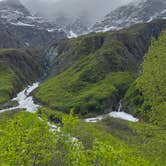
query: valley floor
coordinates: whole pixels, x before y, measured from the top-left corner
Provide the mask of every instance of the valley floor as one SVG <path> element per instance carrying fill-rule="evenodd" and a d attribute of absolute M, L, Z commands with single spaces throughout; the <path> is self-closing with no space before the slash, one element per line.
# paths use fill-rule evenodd
<path fill-rule="evenodd" d="M 165 134 L 166 136 L 166 131 L 158 127 L 143 123 L 144 122 L 138 122 L 138 120 L 131 115 L 121 112 L 113 112 L 105 116 L 99 116 L 95 118 L 91 118 L 87 119 L 83 122 L 80 121 L 78 125 L 74 129 L 73 133 L 73 137 L 79 138 L 87 147 L 91 146 L 91 141 L 89 140 L 96 138 L 108 143 L 109 137 L 112 137 L 113 141 L 123 144 L 134 151 L 138 153 L 145 159 L 151 163 L 155 165 L 164 165 L 166 161 L 165 162 L 165 158 L 166 152 L 165 154 L 166 141 Z M 18 106 L 2 110 L 0 110 L 0 123 L 2 126 L 6 123 L 5 121 L 10 119 L 14 116 L 19 113 L 18 109 L 25 109 L 26 111 L 35 113 L 39 106 L 34 104 L 33 97 L 29 96 L 39 85 L 39 83 L 35 83 L 21 91 L 23 92 L 18 93 L 17 97 L 13 99 L 17 101 L 19 104 Z M 62 113 L 46 109 L 42 109 L 38 113 L 40 117 L 45 114 L 52 124 L 55 124 L 55 119 L 59 119 L 62 115 Z M 107 116 L 111 114 L 115 118 L 111 118 L 110 116 Z M 89 124 L 85 122 L 96 122 Z M 102 133 L 106 133 L 104 135 L 102 138 Z M 138 123 L 132 123 L 136 121 Z M 95 134 L 96 131 L 99 134 Z"/>

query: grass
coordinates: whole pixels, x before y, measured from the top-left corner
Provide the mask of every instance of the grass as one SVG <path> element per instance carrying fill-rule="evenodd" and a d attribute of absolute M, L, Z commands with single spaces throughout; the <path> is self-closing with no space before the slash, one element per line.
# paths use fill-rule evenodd
<path fill-rule="evenodd" d="M 69 69 L 64 72 L 58 76 L 49 80 L 42 84 L 36 94 L 36 96 L 44 102 L 45 102 L 50 106 L 66 112 L 72 108 L 77 112 L 75 113 L 80 113 L 80 111 L 82 115 L 89 113 L 96 113 L 101 114 L 103 111 L 108 106 L 106 102 L 107 99 L 111 99 L 116 100 L 116 94 L 117 96 L 121 96 L 132 80 L 132 78 L 131 74 L 126 72 L 122 72 L 112 73 L 108 75 L 103 79 L 94 83 L 89 83 L 81 80 L 79 76 L 83 73 L 78 73 L 74 74 L 72 69 Z M 111 109 L 114 109 L 115 105 L 114 106 L 113 104 Z"/>
<path fill-rule="evenodd" d="M 6 125 L 6 122 L 10 120 L 16 115 L 22 112 L 23 111 L 18 110 L 14 110 L 16 111 L 11 111 L 0 113 L 0 126 L 2 126 L 2 127 Z"/>
<path fill-rule="evenodd" d="M 1 64 L 0 65 L 0 104 L 1 104 L 8 101 L 14 90 L 13 82 L 15 81 L 15 75 L 13 71 L 9 68 Z"/>
<path fill-rule="evenodd" d="M 127 50 L 122 43 L 110 39 L 103 44 L 103 34 L 94 35 L 81 37 L 76 40 L 73 39 L 64 46 L 64 42 L 61 46 L 62 51 L 66 45 L 68 51 L 66 55 L 60 51 L 59 52 L 58 58 L 64 59 L 68 56 L 69 61 L 73 60 L 73 65 L 65 69 L 59 74 L 45 81 L 40 87 L 36 94 L 37 99 L 38 99 L 43 103 L 51 107 L 51 108 L 55 108 L 64 112 L 68 112 L 72 107 L 75 111 L 75 113 L 81 116 L 92 116 L 95 114 L 101 114 L 109 110 L 115 110 L 117 104 L 122 97 L 132 81 L 133 81 L 133 68 L 129 65 L 125 65 L 125 58 L 124 53 L 126 56 L 129 54 Z M 129 64 L 131 59 L 129 57 Z M 65 65 L 68 63 L 66 61 Z"/>
<path fill-rule="evenodd" d="M 166 158 L 165 160 L 166 152 L 165 150 L 166 146 L 166 131 L 163 129 L 154 125 L 149 124 L 144 122 L 134 123 L 122 120 L 120 119 L 108 118 L 95 125 L 99 130 L 106 131 L 106 132 L 111 134 L 113 137 L 118 139 L 122 141 L 131 148 L 137 149 L 141 154 L 141 156 L 145 156 L 143 157 L 148 160 L 155 165 L 159 165 L 158 166 L 166 164 Z"/>
<path fill-rule="evenodd" d="M 142 70 L 141 74 L 131 86 L 127 91 L 123 100 L 123 107 L 125 111 L 133 114 L 137 116 L 138 116 L 145 121 L 159 126 L 166 129 L 166 96 L 166 71 L 166 58 L 165 54 L 166 50 L 166 31 L 163 31 L 163 32 L 157 40 L 153 39 L 151 42 L 151 47 L 150 45 L 149 50 L 147 53 L 144 58 L 144 61 L 142 65 Z"/>
<path fill-rule="evenodd" d="M 128 145 L 122 140 L 116 137 L 110 133 L 105 130 L 101 129 L 98 125 L 99 124 L 87 123 L 83 122 L 85 121 L 79 120 L 77 124 L 73 129 L 73 131 L 72 136 L 77 138 L 82 142 L 86 149 L 92 148 L 92 145 L 95 140 L 99 140 L 108 145 L 110 145 L 117 150 L 124 149 L 125 149 L 125 153 L 128 153 L 129 156 L 136 156 L 134 157 L 141 155 L 140 152 L 137 151 L 137 149 Z M 65 114 L 56 110 L 53 110 L 45 108 L 40 108 L 38 112 L 39 116 L 43 117 L 48 118 L 50 122 L 58 123 L 61 124 L 62 122 L 62 117 L 64 116 L 68 117 L 68 114 Z M 143 158 L 142 155 L 141 157 Z"/>
<path fill-rule="evenodd" d="M 77 138 L 82 141 L 86 149 L 92 148 L 92 144 L 94 140 L 98 140 L 110 145 L 115 149 L 119 150 L 120 149 L 125 149 L 128 153 L 129 157 L 133 156 L 137 157 L 138 156 L 142 158 L 146 161 L 148 161 L 150 166 L 160 166 L 166 164 L 165 156 L 166 154 L 165 149 L 166 145 L 166 141 L 165 134 L 166 136 L 166 131 L 156 126 L 141 122 L 134 123 L 119 119 L 113 118 L 107 118 L 100 122 L 96 123 L 86 123 L 80 120 L 77 124 L 74 129 L 73 136 Z M 51 110 L 43 108 L 39 112 L 40 115 L 45 116 L 52 122 L 58 123 L 62 123 L 62 116 L 69 116 L 55 110 Z"/>
<path fill-rule="evenodd" d="M 5 49 L 1 48 L 0 51 L 0 107 L 3 107 L 3 104 L 9 101 L 16 93 L 22 89 L 28 84 L 32 83 L 32 81 L 36 80 L 42 74 L 43 68 L 43 67 L 40 60 L 40 52 L 39 50 L 30 48 L 26 49 L 21 49 L 7 48 Z"/>
<path fill-rule="evenodd" d="M 129 159 L 133 158 L 140 158 L 150 164 L 145 165 L 154 166 L 158 166 L 165 165 L 166 162 L 165 157 L 165 148 L 166 142 L 165 135 L 165 131 L 155 126 L 140 122 L 136 123 L 129 122 L 118 119 L 111 118 L 107 118 L 101 122 L 95 124 L 91 123 L 86 123 L 80 120 L 79 120 L 77 124 L 73 129 L 72 136 L 78 138 L 82 142 L 86 149 L 91 149 L 93 143 L 96 139 L 106 144 L 111 146 L 118 151 L 123 149 L 124 155 L 127 155 Z M 50 122 L 59 123 L 61 124 L 63 116 L 69 116 L 61 112 L 44 108 L 39 108 L 38 114 L 43 118 L 48 118 Z M 6 112 L 1 114 L 0 118 L 0 122 L 1 130 L 7 121 L 13 119 L 13 117 L 21 115 L 22 111 L 14 111 L 10 112 Z M 29 113 L 26 113 L 27 118 L 29 115 Z"/>
<path fill-rule="evenodd" d="M 104 113 L 109 110 L 115 110 L 119 101 L 125 96 L 125 93 L 130 85 L 137 76 L 137 72 L 138 68 L 142 62 L 144 54 L 147 52 L 152 38 L 158 36 L 164 27 L 158 28 L 164 23 L 159 21 L 148 24 L 140 24 L 127 29 L 114 32 L 101 33 L 85 35 L 75 39 L 67 40 L 63 40 L 54 47 L 53 47 L 56 51 L 57 55 L 52 63 L 56 63 L 52 66 L 51 73 L 51 77 L 42 84 L 36 94 L 36 98 L 43 103 L 52 108 L 55 108 L 64 112 L 69 112 L 70 108 L 74 108 L 76 114 L 83 116 L 94 116 L 94 114 L 99 114 Z M 155 28 L 155 32 L 151 30 Z"/>
<path fill-rule="evenodd" d="M 136 165 L 140 165 L 137 162 L 142 163 L 143 166 L 148 166 L 148 161 L 143 158 L 134 148 L 130 148 L 129 146 L 124 144 L 123 141 L 113 137 L 110 133 L 97 129 L 93 124 L 88 124 L 78 120 L 77 125 L 72 126 L 72 123 L 71 116 L 70 119 L 70 123 L 66 122 L 71 128 L 71 125 L 72 127 L 71 131 L 67 131 L 70 132 L 71 136 L 78 138 L 83 144 L 86 150 L 91 150 L 93 145 L 96 140 L 101 142 L 102 144 L 110 146 L 111 148 L 116 154 L 113 153 L 113 156 L 115 155 L 120 153 L 119 157 L 118 155 L 118 160 L 124 160 L 124 163 L 127 166 L 125 163 L 134 163 L 136 162 Z M 32 135 L 27 135 L 27 131 L 25 130 L 26 128 L 30 132 L 31 130 L 34 131 L 34 124 L 39 123 L 37 122 L 38 120 L 41 124 L 42 122 L 37 117 L 37 116 L 27 112 L 18 111 L 14 112 L 6 112 L 1 114 L 0 121 L 0 134 L 4 134 L 8 135 L 10 131 L 8 128 L 10 126 L 4 126 L 10 123 L 8 123 L 9 120 L 11 125 L 12 119 L 13 120 L 17 118 L 17 122 L 16 120 L 12 125 L 21 127 L 19 131 L 22 135 L 26 137 Z M 61 113 L 43 108 L 42 107 L 39 111 L 40 116 L 44 120 L 44 115 L 48 116 L 48 115 L 52 114 L 55 118 L 59 118 L 63 116 L 67 116 L 68 117 L 70 115 L 65 115 Z M 19 142 L 20 146 L 18 147 L 24 149 L 22 150 L 27 150 L 28 147 L 24 146 L 24 145 L 28 143 L 27 140 L 29 140 L 30 139 L 25 139 L 25 143 L 23 143 L 23 147 Z M 15 140 L 19 139 L 20 133 L 18 136 L 17 134 L 17 130 L 13 132 L 13 130 L 12 130 Z M 32 146 L 38 139 L 33 138 L 30 142 Z M 49 141 L 45 143 L 46 149 L 48 144 L 49 147 L 53 143 L 48 140 Z M 15 142 L 13 142 L 13 138 L 11 138 L 12 142 L 9 142 L 11 146 L 15 145 Z M 39 125 L 39 129 L 37 131 L 41 130 L 42 132 L 42 125 Z M 6 156 L 10 153 L 7 149 L 6 151 Z M 60 148 L 58 152 L 60 152 L 64 150 Z M 55 156 L 55 160 L 54 162 L 56 163 L 57 158 Z M 62 136 L 62 139 L 67 138 L 60 135 L 59 136 Z M 44 135 L 43 134 L 43 132 L 40 137 L 36 137 L 39 138 Z M 117 159 L 113 157 L 112 160 L 116 160 Z M 42 144 L 39 149 L 43 148 Z M 33 123 L 29 124 L 31 120 L 32 122 Z M 2 147 L 3 147 L 3 143 L 1 142 Z M 88 152 L 87 155 L 91 155 Z M 53 140 L 57 138 L 52 137 L 54 138 Z M 14 161 L 16 160 L 14 157 Z M 44 124 L 47 125 L 47 123 Z M 22 129 L 24 130 L 20 131 Z M 57 148 L 59 148 L 58 145 Z M 20 117 L 21 119 L 18 118 Z M 71 148 L 73 147 L 68 147 Z M 135 159 L 134 161 L 132 160 Z"/>

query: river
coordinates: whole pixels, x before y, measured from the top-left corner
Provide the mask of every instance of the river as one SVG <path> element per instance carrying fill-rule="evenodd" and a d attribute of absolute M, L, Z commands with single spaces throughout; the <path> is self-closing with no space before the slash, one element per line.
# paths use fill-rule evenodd
<path fill-rule="evenodd" d="M 34 84 L 30 85 L 27 87 L 22 91 L 18 93 L 16 97 L 12 99 L 12 101 L 16 101 L 18 102 L 18 106 L 5 109 L 0 110 L 0 113 L 8 111 L 12 111 L 18 109 L 25 109 L 26 111 L 35 113 L 37 110 L 39 106 L 40 105 L 35 104 L 33 98 L 34 97 L 30 95 L 33 91 L 39 87 L 39 82 L 35 82 L 37 83 L 32 83 Z"/>
<path fill-rule="evenodd" d="M 12 111 L 18 109 L 24 109 L 29 112 L 35 113 L 37 110 L 39 106 L 40 105 L 35 104 L 34 99 L 33 101 L 33 96 L 31 96 L 31 94 L 34 90 L 38 88 L 40 84 L 38 81 L 27 87 L 22 91 L 18 93 L 16 97 L 12 99 L 12 101 L 16 101 L 18 102 L 18 106 L 5 109 L 0 110 L 0 113 L 8 111 Z M 92 123 L 94 123 L 100 121 L 106 117 L 107 116 L 108 116 L 125 120 L 133 122 L 138 122 L 139 120 L 131 115 L 122 111 L 121 112 L 122 108 L 121 101 L 119 104 L 118 110 L 105 115 L 101 115 L 96 117 L 90 118 L 85 119 L 85 122 Z"/>

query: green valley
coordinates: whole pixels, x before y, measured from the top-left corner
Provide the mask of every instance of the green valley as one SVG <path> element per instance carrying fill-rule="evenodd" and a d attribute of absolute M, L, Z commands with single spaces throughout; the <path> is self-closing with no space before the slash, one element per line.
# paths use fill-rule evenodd
<path fill-rule="evenodd" d="M 0 48 L 0 165 L 5 166 L 117 166 L 162 166 L 166 165 L 166 136 L 166 25 L 166 20 L 155 20 L 149 23 L 145 23 L 137 24 L 128 28 L 110 32 L 91 33 L 70 39 L 66 38 L 40 47 L 25 46 L 20 48 Z M 109 114 L 114 112 L 122 116 L 114 117 Z M 87 122 L 85 118 L 93 118 L 98 120 Z M 140 119 L 132 122 L 131 118 L 138 118 Z M 127 115 L 127 120 L 121 117 Z M 11 100 L 14 96 L 16 101 Z"/>
<path fill-rule="evenodd" d="M 166 25 L 161 19 L 147 24 L 139 24 L 130 28 L 118 31 L 119 32 L 112 32 L 93 34 L 82 36 L 76 39 L 64 40 L 54 46 L 56 57 L 50 57 L 51 61 L 54 58 L 55 63 L 50 68 L 51 78 L 45 81 L 40 87 L 36 93 L 36 98 L 42 103 L 52 108 L 55 108 L 61 111 L 66 112 L 73 108 L 76 114 L 87 116 L 92 116 L 95 114 L 101 114 L 116 110 L 119 102 L 124 96 L 131 83 L 138 77 L 138 71 L 144 55 L 147 52 L 151 42 L 152 37 L 157 38 Z"/>

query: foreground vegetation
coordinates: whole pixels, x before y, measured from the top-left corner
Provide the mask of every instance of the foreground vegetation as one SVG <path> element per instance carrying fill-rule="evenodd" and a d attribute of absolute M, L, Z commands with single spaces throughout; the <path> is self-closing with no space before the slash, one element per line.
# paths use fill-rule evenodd
<path fill-rule="evenodd" d="M 25 112 L 9 112 L 1 114 L 0 123 L 0 150 L 1 148 L 0 157 L 0 165 L 23 165 L 28 166 L 32 165 L 79 166 L 106 166 L 115 165 L 126 166 L 130 165 L 141 166 L 160 166 L 166 164 L 165 155 L 165 147 L 166 143 L 165 136 L 165 132 L 154 126 L 142 123 L 135 123 L 135 124 L 125 121 L 111 118 L 108 118 L 101 122 L 96 124 L 88 124 L 79 120 L 72 113 L 69 115 L 47 109 L 41 108 L 37 114 L 33 114 Z M 58 131 L 56 127 L 52 128 L 47 124 L 49 119 L 51 124 L 55 124 L 54 122 L 58 122 L 56 125 L 62 129 Z M 41 121 L 38 116 L 42 118 Z"/>
<path fill-rule="evenodd" d="M 107 118 L 102 121 L 103 122 L 93 123 L 87 123 L 79 121 L 73 131 L 73 135 L 81 140 L 83 144 L 86 148 L 91 148 L 94 140 L 97 138 L 99 140 L 106 143 L 107 145 L 111 145 L 114 149 L 126 149 L 129 153 L 132 150 L 132 155 L 141 157 L 148 161 L 149 161 L 150 165 L 165 165 L 166 163 L 165 156 L 166 154 L 165 149 L 166 145 L 166 141 L 165 134 L 166 136 L 166 131 L 159 127 L 146 123 L 142 122 L 134 123 L 119 119 L 107 117 Z M 49 120 L 50 121 L 56 123 L 61 123 L 63 114 L 54 110 L 42 109 L 39 111 L 39 115 L 46 116 Z M 129 157 L 131 154 L 128 154 Z"/>
<path fill-rule="evenodd" d="M 37 115 L 32 114 L 24 112 L 16 113 L 11 120 L 5 122 L 5 128 L 1 126 L 0 135 L 1 133 L 0 142 L 0 147 L 1 151 L 0 156 L 0 165 L 44 165 L 83 166 L 100 166 L 121 165 L 125 166 L 130 165 L 149 165 L 147 161 L 139 156 L 139 155 L 129 148 L 118 141 L 117 141 L 110 135 L 101 131 L 101 133 L 97 130 L 90 126 L 90 130 L 93 132 L 88 139 L 91 139 L 94 133 L 96 132 L 96 138 L 100 138 L 104 133 L 105 137 L 102 139 L 93 139 L 90 147 L 85 146 L 81 139 L 72 137 L 77 127 L 78 119 L 71 114 L 70 116 L 63 116 L 62 120 L 61 131 L 51 130 L 47 123 L 43 120 L 38 119 Z M 115 144 L 114 146 L 113 141 Z"/>
<path fill-rule="evenodd" d="M 151 165 L 164 165 L 166 164 L 166 160 L 165 158 L 166 154 L 165 150 L 166 144 L 166 139 L 165 134 L 166 136 L 166 130 L 163 129 L 154 125 L 142 122 L 136 123 L 129 122 L 118 119 L 110 118 L 106 119 L 100 123 L 96 124 L 97 128 L 103 131 L 103 130 L 109 133 L 116 138 L 120 139 L 122 141 L 126 144 L 131 148 L 134 148 L 138 150 L 143 157 L 150 161 Z"/>

